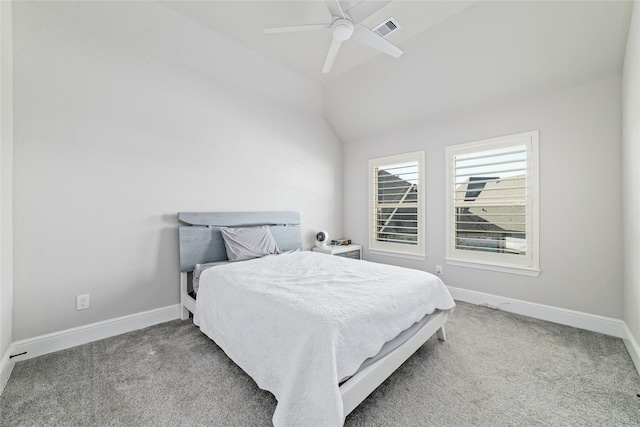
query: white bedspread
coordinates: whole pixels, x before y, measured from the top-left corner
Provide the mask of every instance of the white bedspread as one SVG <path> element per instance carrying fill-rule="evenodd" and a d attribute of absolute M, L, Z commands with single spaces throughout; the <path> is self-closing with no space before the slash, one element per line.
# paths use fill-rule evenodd
<path fill-rule="evenodd" d="M 254 379 L 260 388 L 270 391 L 279 401 L 272 420 L 275 426 L 341 426 L 343 422 L 342 398 L 338 386 L 339 379 L 353 374 L 365 359 L 375 355 L 385 343 L 435 309 L 452 309 L 455 303 L 440 279 L 426 272 L 309 252 L 295 252 L 211 268 L 201 274 L 194 323 L 221 347 L 230 358 Z"/>

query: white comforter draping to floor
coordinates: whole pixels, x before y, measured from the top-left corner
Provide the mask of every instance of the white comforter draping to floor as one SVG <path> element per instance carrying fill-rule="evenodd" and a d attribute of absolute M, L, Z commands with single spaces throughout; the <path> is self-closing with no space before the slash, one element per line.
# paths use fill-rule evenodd
<path fill-rule="evenodd" d="M 338 385 L 339 379 L 353 374 L 365 359 L 375 355 L 385 343 L 435 309 L 452 309 L 455 303 L 440 279 L 426 272 L 309 252 L 295 252 L 215 267 L 204 271 L 201 275 L 194 322 L 203 332 L 217 343 L 231 359 L 253 378 L 260 387 L 273 393 L 278 402 L 273 418 L 274 426 L 340 426 L 343 422 L 342 400 Z"/>

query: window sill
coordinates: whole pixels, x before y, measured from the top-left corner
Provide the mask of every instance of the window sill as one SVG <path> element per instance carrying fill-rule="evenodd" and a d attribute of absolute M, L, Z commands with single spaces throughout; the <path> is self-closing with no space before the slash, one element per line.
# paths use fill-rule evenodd
<path fill-rule="evenodd" d="M 453 259 L 445 259 L 446 263 L 450 265 L 472 268 L 487 270 L 491 271 L 507 273 L 532 277 L 539 277 L 541 270 L 534 268 L 519 266 L 512 266 L 494 265 L 483 263 Z"/>
<path fill-rule="evenodd" d="M 426 260 L 426 256 L 422 255 L 406 254 L 407 253 L 392 252 L 372 249 L 368 248 L 368 253 L 372 255 L 377 255 L 388 256 L 407 259 L 416 260 Z"/>

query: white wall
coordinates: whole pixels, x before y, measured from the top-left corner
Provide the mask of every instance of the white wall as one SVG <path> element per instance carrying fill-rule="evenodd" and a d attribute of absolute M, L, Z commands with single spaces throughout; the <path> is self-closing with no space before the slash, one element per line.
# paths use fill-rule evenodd
<path fill-rule="evenodd" d="M 367 217 L 367 163 L 370 158 L 426 149 L 426 221 L 427 261 L 417 261 L 365 253 L 368 260 L 396 264 L 435 272 L 436 263 L 444 266 L 443 280 L 449 286 L 604 316 L 622 319 L 621 182 L 621 115 L 620 76 L 606 79 L 440 122 L 434 121 L 399 131 L 347 143 L 344 150 L 344 185 L 345 234 L 355 242 L 368 242 L 367 223 L 361 219 Z M 540 129 L 540 276 L 536 278 L 447 265 L 445 261 L 445 146 L 526 131 Z"/>
<path fill-rule="evenodd" d="M 12 340 L 13 266 L 12 251 L 12 167 L 13 129 L 12 104 L 13 103 L 12 88 L 12 27 L 11 2 L 0 2 L 0 206 L 0 349 L 0 392 L 7 379 L 12 367 L 9 361 L 9 351 Z"/>
<path fill-rule="evenodd" d="M 342 146 L 321 115 L 321 87 L 287 70 L 154 2 L 22 3 L 14 4 L 15 125 L 14 132 L 14 341 L 178 303 L 178 254 L 176 213 L 181 211 L 292 210 L 301 211 L 305 247 L 311 247 L 315 230 L 324 228 L 336 234 L 342 233 Z M 90 293 L 91 309 L 75 311 L 75 295 Z"/>
<path fill-rule="evenodd" d="M 623 221 L 624 305 L 624 319 L 636 343 L 640 343 L 640 197 L 640 45 L 640 6 L 636 0 L 634 8 L 627 44 L 622 83 L 622 98 L 623 136 L 622 140 L 623 162 Z M 636 360 L 636 366 L 640 372 L 640 366 Z"/>

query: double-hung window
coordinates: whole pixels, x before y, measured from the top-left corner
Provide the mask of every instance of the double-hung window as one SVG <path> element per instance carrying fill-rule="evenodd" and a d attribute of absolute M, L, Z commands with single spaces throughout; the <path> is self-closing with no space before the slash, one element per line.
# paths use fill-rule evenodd
<path fill-rule="evenodd" d="M 369 210 L 370 214 L 369 227 L 369 249 L 375 253 L 377 251 L 408 256 L 425 257 L 424 216 L 424 170 L 425 156 L 424 151 L 415 152 L 369 160 L 370 177 L 369 182 Z"/>
<path fill-rule="evenodd" d="M 538 130 L 519 134 L 447 147 L 447 225 L 446 234 L 448 263 L 535 276 L 539 275 L 538 235 Z"/>

